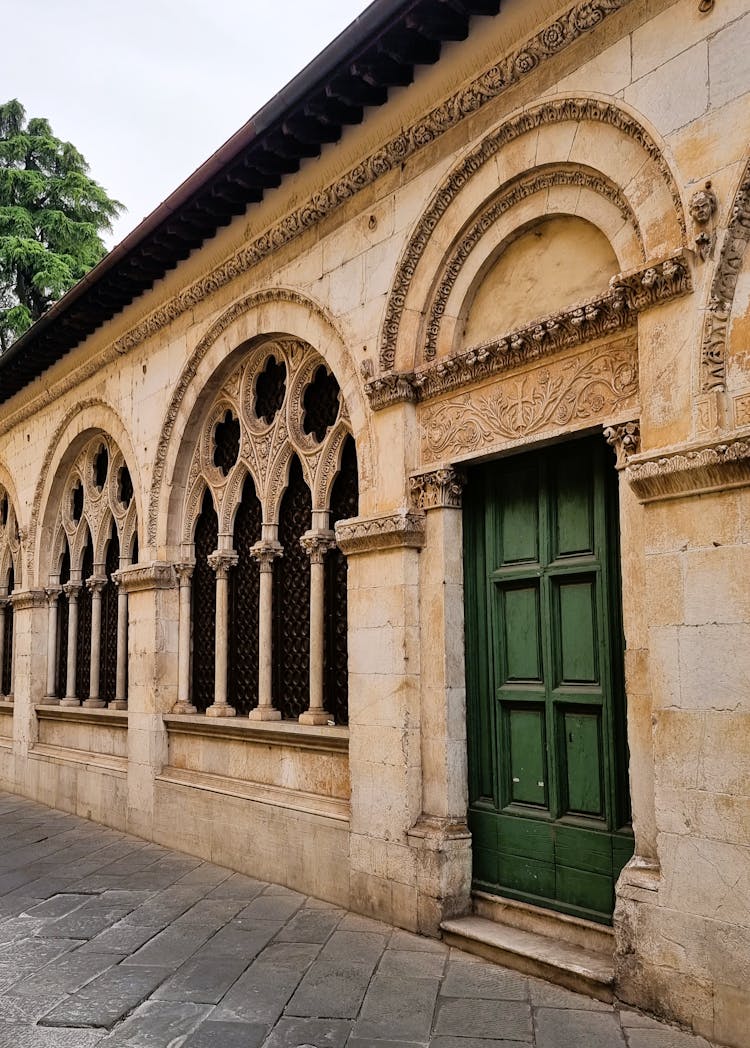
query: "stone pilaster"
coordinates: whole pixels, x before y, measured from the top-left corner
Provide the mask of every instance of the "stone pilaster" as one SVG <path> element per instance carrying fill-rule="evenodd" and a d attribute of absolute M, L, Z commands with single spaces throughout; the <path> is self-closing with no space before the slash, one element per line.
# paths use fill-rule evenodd
<path fill-rule="evenodd" d="M 20 786 L 24 783 L 27 771 L 26 766 L 29 747 L 36 741 L 36 718 L 34 706 L 43 699 L 46 681 L 46 653 L 44 641 L 47 623 L 47 604 L 44 589 L 16 590 L 12 596 L 14 620 L 14 752 L 16 768 L 16 779 Z"/>

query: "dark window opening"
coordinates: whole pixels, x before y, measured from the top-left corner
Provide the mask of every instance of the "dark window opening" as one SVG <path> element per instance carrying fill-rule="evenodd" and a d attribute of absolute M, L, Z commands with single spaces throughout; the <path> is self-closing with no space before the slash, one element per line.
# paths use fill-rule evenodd
<path fill-rule="evenodd" d="M 325 617 L 326 625 L 324 683 L 325 707 L 337 724 L 348 724 L 348 648 L 347 557 L 335 546 L 326 556 L 325 605 Z M 358 469 L 355 443 L 351 435 L 346 441 L 342 453 L 341 466 L 333 486 L 330 503 L 330 525 L 331 529 L 340 520 L 356 516 L 358 512 Z"/>
<path fill-rule="evenodd" d="M 229 626 L 230 648 L 228 667 L 229 700 L 240 715 L 246 715 L 258 704 L 259 622 L 259 564 L 249 551 L 262 538 L 262 511 L 252 478 L 248 476 L 243 487 L 242 499 L 235 518 L 233 545 L 238 555 L 237 565 L 230 573 L 230 621 Z"/>
<path fill-rule="evenodd" d="M 204 495 L 202 507 L 195 529 L 195 563 L 192 588 L 193 657 L 192 678 L 192 702 L 202 713 L 213 703 L 215 694 L 215 628 L 216 594 L 215 574 L 208 562 L 208 556 L 218 548 L 218 519 L 209 490 Z"/>
<path fill-rule="evenodd" d="M 316 370 L 312 381 L 305 391 L 303 399 L 304 415 L 302 425 L 304 432 L 313 435 L 318 443 L 322 442 L 328 429 L 333 426 L 338 416 L 340 403 L 340 393 L 339 386 L 334 376 L 330 374 L 325 366 L 321 365 Z"/>
<path fill-rule="evenodd" d="M 79 523 L 83 515 L 84 497 L 84 491 L 81 483 L 78 480 L 72 490 L 71 501 L 71 513 L 72 519 L 75 523 Z"/>
<path fill-rule="evenodd" d="M 131 476 L 127 466 L 123 465 L 118 472 L 118 484 L 117 499 L 124 508 L 129 508 L 134 492 Z"/>
<path fill-rule="evenodd" d="M 286 391 L 286 369 L 283 362 L 277 362 L 274 356 L 269 356 L 264 369 L 258 377 L 256 383 L 255 412 L 256 416 L 270 425 L 283 404 Z"/>
<path fill-rule="evenodd" d="M 213 458 L 214 464 L 221 470 L 222 474 L 226 477 L 239 458 L 241 432 L 239 420 L 233 416 L 231 410 L 226 411 L 223 421 L 216 425 L 214 436 L 215 445 Z"/>
<path fill-rule="evenodd" d="M 101 491 L 105 485 L 108 473 L 109 457 L 106 446 L 101 445 L 94 459 L 94 482 L 96 487 Z"/>

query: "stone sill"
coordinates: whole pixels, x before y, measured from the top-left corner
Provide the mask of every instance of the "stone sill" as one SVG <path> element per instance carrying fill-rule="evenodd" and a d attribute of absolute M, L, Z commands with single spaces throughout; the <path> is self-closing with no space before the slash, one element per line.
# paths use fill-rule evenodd
<path fill-rule="evenodd" d="M 103 725 L 108 727 L 128 729 L 128 711 L 112 710 L 104 708 L 64 707 L 57 705 L 36 704 L 35 710 L 38 719 L 58 722 L 84 724 L 89 725 L 94 724 Z"/>
<path fill-rule="evenodd" d="M 84 766 L 86 770 L 103 771 L 123 777 L 127 776 L 127 758 L 51 745 L 36 744 L 29 751 L 29 757 L 31 758 L 76 764 Z"/>
<path fill-rule="evenodd" d="M 167 766 L 160 775 L 156 775 L 156 782 L 185 788 L 198 789 L 227 796 L 253 801 L 274 807 L 320 816 L 348 824 L 350 816 L 350 805 L 348 801 L 340 798 L 326 797 L 288 788 L 249 782 L 231 777 Z"/>
<path fill-rule="evenodd" d="M 349 743 L 349 728 L 340 726 L 324 726 L 302 725 L 295 721 L 251 721 L 246 717 L 226 718 L 210 718 L 203 715 L 165 715 L 163 719 L 168 733 L 201 736 L 206 738 L 251 741 L 264 744 L 332 753 L 348 753 Z"/>
<path fill-rule="evenodd" d="M 14 702 L 12 697 L 10 698 L 7 697 L 0 700 L 0 711 L 12 712 L 14 708 Z"/>

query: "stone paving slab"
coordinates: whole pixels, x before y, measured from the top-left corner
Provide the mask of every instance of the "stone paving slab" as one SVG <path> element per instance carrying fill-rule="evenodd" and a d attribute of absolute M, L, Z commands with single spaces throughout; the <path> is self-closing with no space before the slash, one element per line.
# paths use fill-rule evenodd
<path fill-rule="evenodd" d="M 558 1048 L 712 1048 L 707 1042 L 630 1010 L 622 1010 L 511 971 L 328 903 L 123 834 L 9 794 L 0 793 L 0 1048 Z"/>

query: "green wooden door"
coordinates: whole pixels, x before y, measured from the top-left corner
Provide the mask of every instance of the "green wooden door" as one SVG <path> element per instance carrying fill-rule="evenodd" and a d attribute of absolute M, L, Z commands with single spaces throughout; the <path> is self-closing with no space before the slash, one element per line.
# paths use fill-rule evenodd
<path fill-rule="evenodd" d="M 474 887 L 604 922 L 611 920 L 616 877 L 634 850 L 628 802 L 622 663 L 616 475 L 610 453 L 602 438 L 589 438 L 495 462 L 471 470 L 465 496 L 466 647 L 470 778 L 470 826 L 473 836 Z"/>

